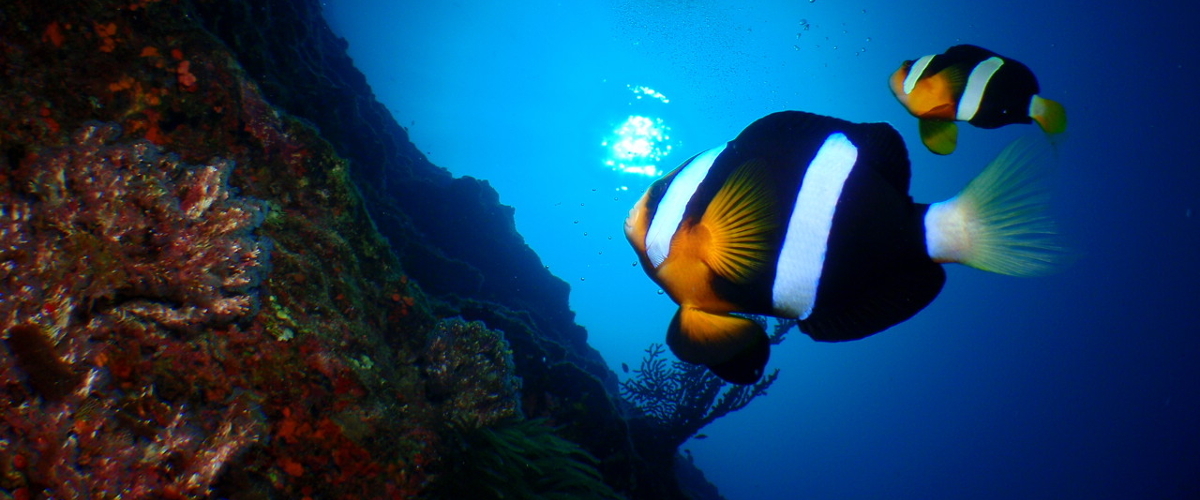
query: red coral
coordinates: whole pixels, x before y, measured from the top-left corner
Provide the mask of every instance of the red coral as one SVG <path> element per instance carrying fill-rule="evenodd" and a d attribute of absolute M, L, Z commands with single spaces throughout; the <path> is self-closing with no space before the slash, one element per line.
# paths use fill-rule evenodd
<path fill-rule="evenodd" d="M 43 33 L 42 39 L 52 44 L 56 48 L 61 47 L 65 40 L 62 30 L 58 22 L 53 22 L 48 25 Z"/>
<path fill-rule="evenodd" d="M 177 74 L 179 85 L 190 91 L 194 91 L 196 87 L 197 79 L 195 75 L 190 72 L 190 62 L 186 60 L 180 62 L 175 71 Z"/>

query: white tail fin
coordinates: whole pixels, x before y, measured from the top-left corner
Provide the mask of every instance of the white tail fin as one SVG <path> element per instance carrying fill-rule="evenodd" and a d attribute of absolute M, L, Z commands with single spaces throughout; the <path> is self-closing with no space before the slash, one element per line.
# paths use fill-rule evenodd
<path fill-rule="evenodd" d="M 1057 241 L 1054 222 L 1047 216 L 1048 190 L 1043 180 L 1048 169 L 1052 154 L 1050 146 L 1044 139 L 1022 138 L 1009 145 L 973 180 L 954 198 L 930 206 L 925 218 L 927 251 L 935 262 L 956 262 L 987 271 L 1016 276 L 1032 276 L 1048 273 L 1065 254 L 1065 250 Z"/>

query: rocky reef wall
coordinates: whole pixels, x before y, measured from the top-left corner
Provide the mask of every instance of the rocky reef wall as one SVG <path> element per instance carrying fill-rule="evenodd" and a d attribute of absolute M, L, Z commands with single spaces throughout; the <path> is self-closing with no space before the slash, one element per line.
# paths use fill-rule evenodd
<path fill-rule="evenodd" d="M 549 273 L 515 230 L 512 214 L 485 180 L 454 176 L 426 160 L 373 94 L 321 17 L 316 0 L 123 0 L 84 2 L 21 0 L 0 4 L 0 248 L 0 494 L 15 498 L 436 498 L 468 471 L 489 470 L 475 442 L 529 452 L 556 472 L 503 495 L 536 494 L 549 483 L 570 491 L 594 491 L 596 497 L 684 498 L 667 467 L 646 467 L 618 398 L 615 380 L 568 308 L 569 285 Z"/>

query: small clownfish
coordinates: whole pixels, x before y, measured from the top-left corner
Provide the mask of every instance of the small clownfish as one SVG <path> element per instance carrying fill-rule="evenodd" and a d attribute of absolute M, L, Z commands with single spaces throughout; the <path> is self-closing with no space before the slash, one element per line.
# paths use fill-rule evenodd
<path fill-rule="evenodd" d="M 957 45 L 938 55 L 926 55 L 914 61 L 905 61 L 890 79 L 890 86 L 896 97 L 912 115 L 918 117 L 922 141 L 931 152 L 944 155 L 954 152 L 957 142 L 957 121 L 965 121 L 977 127 L 991 129 L 1011 124 L 1037 122 L 1045 133 L 1056 134 L 1066 130 L 1066 112 L 1060 103 L 1038 96 L 1039 85 L 1032 71 L 1022 63 L 974 45 Z"/>
<path fill-rule="evenodd" d="M 1061 250 L 1054 241 L 1053 223 L 1045 216 L 1045 185 L 1037 182 L 1050 151 L 1023 139 L 1009 146 L 955 198 L 931 205 L 914 203 L 909 195 L 910 167 L 907 150 L 899 133 L 887 123 L 858 123 L 797 111 L 784 111 L 758 119 L 727 144 L 699 153 L 649 187 L 625 220 L 625 233 L 647 273 L 680 307 L 668 326 L 667 345 L 680 360 L 705 365 L 723 380 L 745 385 L 759 380 L 769 356 L 769 339 L 761 327 L 741 313 L 798 319 L 799 329 L 817 341 L 835 342 L 860 339 L 894 326 L 918 313 L 938 295 L 946 278 L 941 263 L 959 263 L 1007 275 L 1037 275 L 1049 270 Z"/>

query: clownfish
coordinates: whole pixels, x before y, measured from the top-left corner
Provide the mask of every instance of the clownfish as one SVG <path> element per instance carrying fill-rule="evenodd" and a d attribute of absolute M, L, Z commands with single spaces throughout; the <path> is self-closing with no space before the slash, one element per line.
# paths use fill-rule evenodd
<path fill-rule="evenodd" d="M 800 330 L 819 342 L 859 340 L 907 320 L 930 303 L 946 281 L 942 263 L 959 263 L 1007 275 L 1037 275 L 1051 269 L 1061 248 L 1054 242 L 1054 223 L 1045 215 L 1046 188 L 1037 181 L 1044 170 L 1049 151 L 1021 138 L 1007 148 L 955 198 L 935 204 L 916 204 L 909 196 L 910 164 L 901 134 L 886 123 L 858 123 L 797 111 L 783 111 L 758 119 L 726 144 L 699 153 L 651 185 L 629 213 L 623 230 L 648 275 L 680 306 L 668 327 L 667 344 L 679 360 L 705 365 L 723 380 L 743 385 L 758 381 L 769 356 L 769 338 L 760 326 L 742 314 L 797 318 Z"/>
<path fill-rule="evenodd" d="M 1036 77 L 1028 67 L 1018 61 L 1001 56 L 989 50 L 974 45 L 957 45 L 938 55 L 926 55 L 914 61 L 904 61 L 890 78 L 890 86 L 895 96 L 908 111 L 919 119 L 919 128 L 922 141 L 931 152 L 944 155 L 954 152 L 957 141 L 957 121 L 964 121 L 981 128 L 990 129 L 1012 124 L 1037 122 L 1045 133 L 1056 134 L 1066 130 L 1066 112 L 1061 104 L 1037 95 L 1040 90 Z"/>

